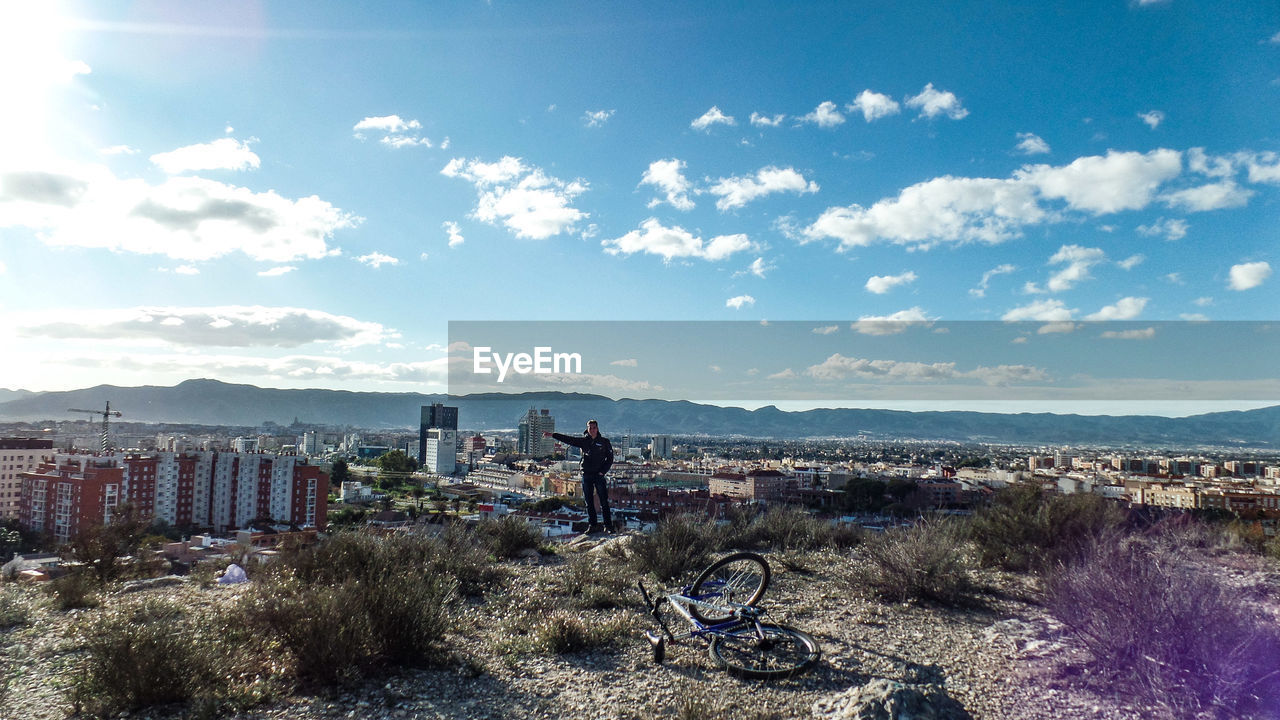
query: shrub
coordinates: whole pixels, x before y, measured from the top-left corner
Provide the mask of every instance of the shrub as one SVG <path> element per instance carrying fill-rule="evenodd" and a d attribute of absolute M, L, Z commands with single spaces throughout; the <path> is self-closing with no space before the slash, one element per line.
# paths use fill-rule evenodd
<path fill-rule="evenodd" d="M 18 591 L 11 586 L 0 587 L 0 631 L 29 625 L 31 616 L 31 608 L 26 599 L 20 596 Z"/>
<path fill-rule="evenodd" d="M 564 595 L 571 606 L 581 609 L 608 609 L 625 606 L 635 595 L 634 578 L 623 572 L 624 566 L 585 554 L 579 554 L 571 557 L 566 564 L 563 574 L 564 582 Z"/>
<path fill-rule="evenodd" d="M 489 519 L 479 523 L 478 533 L 492 553 L 499 558 L 513 558 L 519 556 L 523 551 L 538 549 L 542 542 L 542 535 L 538 529 L 521 519 L 509 515 L 498 519 Z"/>
<path fill-rule="evenodd" d="M 973 578 L 974 563 L 969 550 L 966 527 L 954 519 L 933 519 L 908 528 L 896 528 L 872 537 L 862 545 L 868 564 L 853 574 L 859 589 L 883 600 L 896 601 L 928 601 L 948 605 L 966 605 L 976 601 L 978 587 Z"/>
<path fill-rule="evenodd" d="M 101 603 L 97 594 L 98 584 L 93 575 L 81 570 L 77 570 L 69 573 L 50 582 L 47 591 L 53 596 L 55 607 L 62 611 L 76 609 L 97 607 Z"/>
<path fill-rule="evenodd" d="M 699 571 L 708 563 L 711 553 L 721 546 L 722 534 L 713 521 L 696 515 L 687 514 L 668 517 L 659 522 L 656 529 L 650 534 L 636 536 L 632 544 L 633 557 L 641 572 L 650 572 L 663 582 L 669 582 L 687 573 Z"/>
<path fill-rule="evenodd" d="M 545 616 L 538 624 L 533 633 L 533 643 L 535 648 L 551 654 L 566 654 L 615 645 L 619 638 L 633 630 L 633 624 L 629 616 L 617 615 L 604 619 L 587 620 L 576 614 L 558 609 Z"/>
<path fill-rule="evenodd" d="M 1123 524 L 1125 518 L 1121 510 L 1109 501 L 1091 494 L 1076 494 L 1057 496 L 1045 499 L 1037 485 L 1017 485 L 1000 490 L 992 504 L 974 517 L 971 524 L 972 537 L 978 547 L 983 564 L 997 566 L 1010 570 L 1040 569 L 1051 566 L 1081 552 L 1096 537 Z"/>
<path fill-rule="evenodd" d="M 1149 538 L 1113 536 L 1095 544 L 1076 562 L 1059 566 L 1046 580 L 1047 607 L 1090 650 L 1095 662 L 1116 675 L 1123 690 L 1170 711 L 1176 717 L 1197 717 L 1208 709 L 1220 716 L 1238 717 L 1251 711 L 1280 708 L 1280 636 L 1273 625 L 1213 575 L 1184 560 L 1185 550 Z"/>
<path fill-rule="evenodd" d="M 87 625 L 84 632 L 84 666 L 71 685 L 74 703 L 92 715 L 107 717 L 149 706 L 181 702 L 219 715 L 218 709 L 243 707 L 262 698 L 265 679 L 245 661 L 253 645 L 251 637 L 236 631 L 234 623 L 220 621 L 216 614 L 190 615 L 178 604 L 169 600 L 149 599 L 138 605 L 104 611 Z"/>
<path fill-rule="evenodd" d="M 340 533 L 313 547 L 293 553 L 283 561 L 277 577 L 259 586 L 245 601 L 244 609 L 251 622 L 279 640 L 292 654 L 297 675 L 306 683 L 352 683 L 371 668 L 389 663 L 404 664 L 430 663 L 443 657 L 440 642 L 450 625 L 450 610 L 457 596 L 458 581 L 445 570 L 451 549 L 445 541 L 418 535 L 381 536 L 365 533 Z"/>
<path fill-rule="evenodd" d="M 860 529 L 847 527 L 837 528 L 828 521 L 820 519 L 802 509 L 793 507 L 772 508 L 755 517 L 750 526 L 748 535 L 754 546 L 778 550 L 813 550 L 828 547 L 850 548 L 861 540 Z"/>

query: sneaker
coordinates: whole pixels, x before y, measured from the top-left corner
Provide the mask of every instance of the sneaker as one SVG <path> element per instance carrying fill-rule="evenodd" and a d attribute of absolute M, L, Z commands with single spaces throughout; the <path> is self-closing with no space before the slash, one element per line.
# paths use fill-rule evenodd
<path fill-rule="evenodd" d="M 590 523 L 587 529 L 586 534 L 590 535 L 594 535 L 601 534 L 604 530 L 603 526 L 597 523 Z"/>

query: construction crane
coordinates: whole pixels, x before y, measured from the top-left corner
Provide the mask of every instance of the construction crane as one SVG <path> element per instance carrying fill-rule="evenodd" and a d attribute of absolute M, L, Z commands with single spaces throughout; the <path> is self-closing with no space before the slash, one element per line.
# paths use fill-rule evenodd
<path fill-rule="evenodd" d="M 109 448 L 108 434 L 110 417 L 122 417 L 121 411 L 112 411 L 108 400 L 104 411 L 80 409 L 69 409 L 68 412 L 85 413 L 96 416 L 101 414 L 102 418 L 101 443 L 101 452 L 106 453 Z"/>

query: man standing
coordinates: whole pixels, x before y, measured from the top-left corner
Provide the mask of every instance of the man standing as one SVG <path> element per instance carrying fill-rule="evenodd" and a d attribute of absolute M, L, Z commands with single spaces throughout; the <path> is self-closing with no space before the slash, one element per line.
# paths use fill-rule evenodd
<path fill-rule="evenodd" d="M 559 433 L 543 433 L 559 441 L 582 449 L 582 488 L 587 507 L 589 522 L 588 533 L 612 532 L 613 528 L 608 498 L 606 475 L 613 463 L 613 451 L 610 441 L 599 433 L 597 421 L 593 419 L 587 422 L 586 432 L 581 436 L 572 436 Z M 597 513 L 593 497 L 593 493 L 598 497 L 603 517 L 604 525 L 597 524 Z"/>

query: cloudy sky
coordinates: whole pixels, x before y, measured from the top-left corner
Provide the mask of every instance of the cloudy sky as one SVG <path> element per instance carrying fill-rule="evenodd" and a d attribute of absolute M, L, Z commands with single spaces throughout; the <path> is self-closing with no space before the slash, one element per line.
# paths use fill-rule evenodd
<path fill-rule="evenodd" d="M 4 3 L 0 10 L 0 234 L 0 387 L 51 390 L 99 384 L 170 384 L 196 376 L 269 386 L 436 392 L 444 389 L 449 321 L 644 320 L 823 321 L 845 329 L 876 318 L 900 321 L 1145 322 L 1276 319 L 1280 294 L 1280 8 L 1256 1 L 1108 0 L 1058 4 L 977 2 L 775 3 L 410 2 Z M 643 367 L 624 364 L 610 371 L 643 383 Z M 1150 336 L 1145 326 L 1125 326 L 1135 342 Z M 907 357 L 859 357 L 891 366 Z"/>

